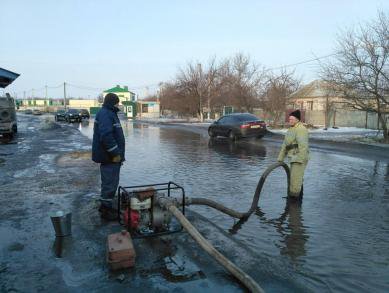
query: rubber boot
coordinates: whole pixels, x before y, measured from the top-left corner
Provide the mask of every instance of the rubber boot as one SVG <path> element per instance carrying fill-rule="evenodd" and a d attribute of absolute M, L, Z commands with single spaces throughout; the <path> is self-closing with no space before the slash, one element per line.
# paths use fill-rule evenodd
<path fill-rule="evenodd" d="M 118 220 L 118 213 L 116 209 L 112 207 L 112 200 L 108 199 L 101 199 L 100 202 L 101 202 L 100 206 L 98 210 L 100 213 L 101 218 L 102 218 L 109 221 L 113 221 Z"/>

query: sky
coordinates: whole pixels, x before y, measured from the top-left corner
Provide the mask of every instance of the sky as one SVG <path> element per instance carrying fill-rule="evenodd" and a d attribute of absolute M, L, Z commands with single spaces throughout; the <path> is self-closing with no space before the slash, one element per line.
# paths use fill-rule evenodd
<path fill-rule="evenodd" d="M 213 0 L 149 1 L 113 0 L 109 1 L 89 0 L 33 0 L 0 0 L 0 67 L 19 73 L 20 77 L 3 91 L 18 97 L 45 96 L 46 85 L 49 97 L 62 98 L 64 81 L 68 97 L 96 98 L 101 91 L 119 85 L 126 86 L 141 97 L 155 92 L 159 83 L 173 80 L 179 69 L 189 62 L 205 63 L 215 56 L 219 61 L 239 53 L 247 55 L 255 62 L 268 68 L 273 68 L 297 63 L 334 53 L 336 37 L 343 31 L 376 18 L 378 10 L 389 11 L 389 1 L 379 0 L 352 0 L 260 1 Z M 305 84 L 318 78 L 318 61 L 288 68 L 295 69 L 296 74 Z"/>

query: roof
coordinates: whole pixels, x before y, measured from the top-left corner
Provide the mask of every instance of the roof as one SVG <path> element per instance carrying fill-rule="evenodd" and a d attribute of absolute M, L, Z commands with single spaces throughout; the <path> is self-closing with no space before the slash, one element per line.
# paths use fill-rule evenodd
<path fill-rule="evenodd" d="M 106 90 L 105 89 L 104 93 L 128 93 L 135 94 L 130 91 L 129 91 L 127 86 L 124 86 L 123 88 L 118 85 L 114 87 Z"/>
<path fill-rule="evenodd" d="M 121 86 L 116 86 L 116 87 L 103 91 L 106 93 L 110 93 L 125 92 L 129 92 L 129 91 L 125 89 L 120 87 Z"/>
<path fill-rule="evenodd" d="M 5 69 L 1 68 L 0 69 L 0 88 L 4 88 L 6 87 L 13 82 L 16 78 L 20 76 L 20 74 L 15 73 Z"/>
<path fill-rule="evenodd" d="M 330 87 L 328 83 L 324 81 L 320 80 L 315 80 L 310 83 L 304 86 L 300 89 L 293 93 L 289 96 L 290 99 L 301 98 L 313 98 L 326 97 L 330 92 Z"/>

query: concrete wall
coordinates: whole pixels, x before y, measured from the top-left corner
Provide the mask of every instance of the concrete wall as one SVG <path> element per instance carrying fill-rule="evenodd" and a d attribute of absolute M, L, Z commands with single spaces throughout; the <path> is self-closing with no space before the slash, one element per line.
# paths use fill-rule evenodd
<path fill-rule="evenodd" d="M 68 102 L 68 107 L 71 108 L 84 109 L 88 109 L 92 107 L 96 107 L 100 105 L 96 99 L 69 99 Z"/>
<path fill-rule="evenodd" d="M 337 126 L 340 127 L 357 127 L 362 128 L 377 129 L 377 113 L 368 113 L 361 111 L 356 111 L 340 109 L 335 110 L 337 111 L 331 111 L 329 117 L 329 127 Z M 325 116 L 324 111 L 310 111 L 306 110 L 306 123 L 311 124 L 317 126 L 325 126 Z M 387 124 L 389 127 L 389 115 L 386 115 Z M 334 117 L 335 119 L 335 126 L 334 123 Z"/>
<path fill-rule="evenodd" d="M 329 127 L 337 126 L 340 127 L 353 127 L 364 128 L 367 126 L 368 129 L 377 129 L 377 114 L 373 113 L 368 113 L 361 111 L 341 109 L 337 109 L 336 111 L 331 111 L 329 117 Z M 305 110 L 305 123 L 320 127 L 324 127 L 325 123 L 325 112 L 321 110 Z M 284 125 L 285 123 L 284 119 L 286 115 L 282 115 L 278 121 L 273 121 L 271 116 L 260 108 L 256 108 L 253 112 L 254 115 L 263 119 L 268 123 L 279 125 Z M 389 129 L 389 113 L 386 117 L 386 124 Z M 334 115 L 335 117 L 335 126 L 334 123 Z M 382 127 L 380 124 L 380 130 Z"/>

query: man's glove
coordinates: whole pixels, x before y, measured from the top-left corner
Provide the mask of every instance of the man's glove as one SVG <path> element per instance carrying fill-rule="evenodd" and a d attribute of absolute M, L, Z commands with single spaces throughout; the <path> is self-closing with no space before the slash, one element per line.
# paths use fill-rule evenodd
<path fill-rule="evenodd" d="M 121 156 L 119 155 L 117 155 L 112 158 L 112 162 L 116 163 L 120 163 L 121 161 Z"/>

